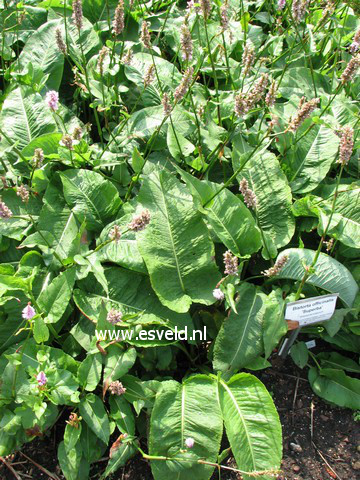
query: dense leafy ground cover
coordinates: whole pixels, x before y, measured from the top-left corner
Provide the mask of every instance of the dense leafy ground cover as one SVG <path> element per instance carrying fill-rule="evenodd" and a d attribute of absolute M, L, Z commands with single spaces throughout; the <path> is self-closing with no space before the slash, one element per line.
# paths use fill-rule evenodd
<path fill-rule="evenodd" d="M 101 478 L 109 476 L 137 453 L 150 461 L 154 479 L 208 479 L 231 451 L 220 449 L 225 436 L 243 478 L 272 478 L 279 470 L 282 454 L 281 426 L 271 395 L 252 372 L 269 367 L 281 338 L 288 332 L 283 312 L 287 302 L 329 293 L 339 293 L 337 309 L 331 321 L 302 330 L 323 345 L 321 353 L 312 353 L 301 340 L 290 350 L 293 361 L 306 371 L 313 391 L 328 402 L 356 410 L 360 409 L 358 293 L 360 238 L 358 122 L 359 114 L 360 23 L 351 6 L 340 2 L 294 1 L 162 2 L 64 1 L 56 0 L 14 2 L 1 0 L 1 39 L 0 164 L 2 182 L 0 208 L 0 370 L 0 456 L 8 455 L 36 437 L 47 435 L 56 422 L 62 422 L 64 437 L 58 446 L 58 460 L 66 480 L 88 479 L 90 465 L 106 453 L 110 457 Z M 127 334 L 126 341 L 98 338 L 99 330 Z M 174 341 L 167 333 L 186 328 L 190 339 Z M 191 339 L 192 332 L 206 327 L 207 340 Z M 138 337 L 140 330 L 153 331 L 153 338 Z"/>

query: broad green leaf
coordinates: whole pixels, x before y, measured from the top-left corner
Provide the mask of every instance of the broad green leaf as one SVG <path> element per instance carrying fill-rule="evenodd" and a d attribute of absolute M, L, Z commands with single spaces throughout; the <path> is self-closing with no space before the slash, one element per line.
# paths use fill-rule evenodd
<path fill-rule="evenodd" d="M 291 357 L 294 362 L 299 368 L 303 368 L 307 364 L 309 355 L 307 345 L 303 342 L 298 342 L 291 347 L 290 353 Z"/>
<path fill-rule="evenodd" d="M 43 313 L 46 313 L 46 323 L 55 323 L 60 320 L 66 309 L 71 298 L 75 279 L 76 271 L 74 267 L 66 270 L 58 276 L 42 291 L 37 300 L 37 302 Z"/>
<path fill-rule="evenodd" d="M 321 252 L 315 266 L 315 273 L 309 276 L 307 283 L 314 285 L 324 290 L 334 293 L 339 293 L 340 298 L 348 307 L 352 306 L 358 290 L 358 287 L 353 277 L 347 268 L 335 259 Z M 276 278 L 288 278 L 299 281 L 303 278 L 305 271 L 304 266 L 308 266 L 312 264 L 315 255 L 315 251 L 307 249 L 300 249 L 292 248 L 283 251 L 280 256 L 287 255 L 289 259 L 280 271 Z"/>
<path fill-rule="evenodd" d="M 173 125 L 169 125 L 167 132 L 167 145 L 170 152 L 174 159 L 179 160 L 181 156 L 186 157 L 190 156 L 193 152 L 195 150 L 195 146 L 181 134 L 176 132 L 172 126 Z"/>
<path fill-rule="evenodd" d="M 281 424 L 273 400 L 264 386 L 257 378 L 249 374 L 241 373 L 232 377 L 228 383 L 220 379 L 218 383 L 218 396 L 227 434 L 238 468 L 246 472 L 253 473 L 269 470 L 279 470 L 282 456 L 282 439 Z M 258 478 L 269 480 L 274 476 L 262 475 Z M 254 477 L 250 475 L 243 475 L 246 480 Z"/>
<path fill-rule="evenodd" d="M 37 316 L 34 320 L 33 332 L 34 338 L 37 343 L 42 343 L 48 340 L 49 338 L 49 330 L 41 316 Z"/>
<path fill-rule="evenodd" d="M 120 349 L 118 345 L 112 345 L 107 348 L 107 354 L 105 358 L 104 367 L 104 372 L 103 376 L 104 380 L 104 384 L 107 383 L 111 383 L 111 382 L 119 379 L 126 374 L 127 374 L 134 364 L 137 356 L 135 348 L 131 347 L 126 350 Z"/>
<path fill-rule="evenodd" d="M 38 137 L 30 142 L 22 151 L 23 155 L 28 158 L 32 158 L 34 155 L 34 150 L 37 148 L 41 148 L 43 151 L 45 156 L 48 155 L 54 154 L 58 152 L 59 144 L 62 138 L 63 134 L 59 133 L 48 133 L 50 134 L 45 134 Z"/>
<path fill-rule="evenodd" d="M 89 427 L 86 422 L 82 422 L 82 430 L 80 439 L 82 450 L 83 455 L 85 459 L 89 464 L 101 458 L 103 454 L 107 448 L 107 444 L 101 441 L 95 433 Z"/>
<path fill-rule="evenodd" d="M 286 178 L 274 154 L 266 151 L 253 155 L 238 176 L 239 182 L 243 177 L 248 181 L 250 189 L 254 191 L 257 199 L 256 215 L 258 221 L 258 225 L 262 233 L 263 245 L 263 254 L 264 258 L 270 258 L 276 256 L 277 249 L 288 244 L 294 233 L 295 227 L 295 221 L 291 211 L 292 199 L 291 191 Z M 233 153 L 233 157 L 234 169 L 237 169 L 248 156 L 249 152 L 239 157 L 239 151 L 242 152 L 242 147 L 238 146 L 239 139 L 235 139 L 235 147 Z"/>
<path fill-rule="evenodd" d="M 152 57 L 152 54 L 139 52 L 134 55 L 130 66 L 125 66 L 125 73 L 126 77 L 140 87 L 143 88 L 143 82 L 144 76 L 150 65 L 151 65 L 155 62 L 157 73 L 161 82 L 161 86 L 162 90 L 166 86 L 173 90 L 180 82 L 182 77 L 178 70 L 173 63 L 166 60 L 158 56 Z M 153 83 L 156 92 L 160 90 L 156 76 Z"/>
<path fill-rule="evenodd" d="M 119 468 L 125 466 L 128 460 L 132 457 L 138 452 L 136 448 L 130 443 L 122 443 L 112 454 L 111 458 L 110 458 L 105 471 L 104 476 L 100 479 L 106 478 L 112 473 L 116 472 Z"/>
<path fill-rule="evenodd" d="M 297 193 L 303 193 L 311 191 L 324 179 L 330 169 L 335 158 L 338 152 L 339 140 L 338 136 L 330 129 L 322 125 L 316 125 L 297 143 L 294 150 L 290 150 L 288 155 L 285 156 L 285 161 L 291 170 L 289 177 L 290 185 L 293 191 Z"/>
<path fill-rule="evenodd" d="M 256 287 L 248 283 L 243 283 L 238 292 L 239 297 L 238 306 L 238 314 L 232 311 L 229 316 L 225 319 L 215 340 L 213 364 L 214 370 L 219 370 L 225 372 L 244 367 L 257 357 L 263 353 L 263 345 L 262 336 L 264 317 L 266 310 L 266 296 L 257 292 Z"/>
<path fill-rule="evenodd" d="M 57 127 L 56 123 L 50 111 L 41 95 L 37 93 L 33 93 L 31 89 L 26 87 L 19 87 L 10 92 L 3 103 L 0 116 L 0 128 L 5 131 L 12 142 L 17 142 L 17 146 L 20 150 L 26 146 L 33 140 L 42 135 L 56 131 Z"/>
<path fill-rule="evenodd" d="M 360 365 L 355 361 L 336 352 L 323 352 L 318 354 L 316 358 L 321 362 L 321 365 L 325 368 L 342 369 L 354 373 L 360 373 Z"/>
<path fill-rule="evenodd" d="M 187 438 L 194 438 L 194 446 L 190 451 L 194 463 L 184 463 L 172 461 L 164 462 L 154 461 L 150 463 L 155 480 L 161 480 L 175 477 L 179 480 L 187 480 L 191 478 L 198 480 L 209 480 L 214 467 L 197 464 L 196 459 L 203 459 L 210 462 L 215 462 L 218 456 L 222 434 L 222 420 L 216 393 L 216 382 L 204 375 L 194 375 L 180 384 L 174 381 L 166 381 L 162 383 L 162 388 L 157 394 L 150 421 L 149 448 L 150 455 L 173 457 L 181 457 L 179 449 L 186 449 L 185 442 Z"/>
<path fill-rule="evenodd" d="M 66 450 L 64 441 L 59 444 L 58 451 L 58 457 L 59 463 L 66 480 L 78 480 L 78 475 L 81 459 L 81 449 L 79 445 L 78 445 L 70 451 Z"/>
<path fill-rule="evenodd" d="M 314 90 L 311 71 L 309 68 L 301 67 L 297 67 L 293 68 L 290 68 L 285 72 L 284 77 L 279 88 L 281 95 L 286 98 L 289 98 L 293 95 L 297 95 L 300 99 L 303 95 L 309 100 L 314 97 Z M 317 88 L 317 92 L 318 96 L 330 93 L 331 91 L 331 83 L 326 76 L 314 71 L 313 73 Z"/>
<path fill-rule="evenodd" d="M 78 444 L 72 449 L 68 451 L 66 450 L 64 442 L 60 442 L 58 449 L 58 457 L 59 463 L 66 480 L 87 480 L 89 477 L 90 464 L 83 458 L 80 445 Z"/>
<path fill-rule="evenodd" d="M 136 147 L 135 147 L 133 151 L 132 160 L 132 168 L 134 169 L 135 173 L 137 173 L 141 172 L 145 162 L 144 159 Z"/>
<path fill-rule="evenodd" d="M 84 420 L 93 432 L 106 444 L 108 444 L 110 433 L 110 429 L 108 417 L 104 407 L 103 403 L 99 397 L 93 394 L 89 394 L 84 398 L 82 399 L 79 405 L 79 409 L 80 413 Z"/>
<path fill-rule="evenodd" d="M 22 68 L 26 67 L 29 62 L 37 66 L 43 73 L 49 75 L 45 85 L 51 90 L 58 90 L 61 82 L 64 64 L 64 56 L 60 51 L 55 41 L 55 32 L 59 25 L 58 20 L 53 20 L 44 24 L 35 32 L 31 36 L 26 42 L 24 48 L 20 54 L 19 61 Z"/>
<path fill-rule="evenodd" d="M 324 200 L 320 197 L 307 196 L 300 199 L 294 204 L 293 211 L 296 216 L 314 216 L 319 218 L 318 232 L 321 236 L 327 228 L 327 234 L 352 248 L 360 248 L 360 188 L 355 185 L 347 186 L 340 184 L 339 191 L 335 205 L 334 211 L 332 214 L 333 194 Z"/>
<path fill-rule="evenodd" d="M 122 132 L 121 137 L 128 141 L 130 135 L 145 141 L 149 139 L 153 133 L 159 129 L 158 140 L 159 141 L 157 149 L 161 149 L 166 147 L 166 140 L 167 130 L 169 123 L 169 118 L 164 122 L 163 106 L 154 106 L 150 107 L 146 107 L 133 113 Z M 173 110 L 171 116 L 174 125 L 176 125 L 177 132 L 184 136 L 192 133 L 195 127 L 187 111 L 181 105 L 176 105 Z M 116 136 L 116 131 L 114 133 Z"/>
<path fill-rule="evenodd" d="M 125 268 L 138 272 L 147 274 L 147 270 L 138 248 L 136 238 L 136 232 L 127 229 L 127 226 L 131 221 L 133 214 L 127 214 L 114 222 L 107 225 L 101 233 L 99 238 L 98 243 L 106 242 L 109 238 L 109 233 L 115 224 L 118 225 L 123 233 L 120 239 L 116 242 L 113 241 L 102 248 L 96 254 L 101 262 L 109 262 L 117 264 Z"/>
<path fill-rule="evenodd" d="M 283 294 L 282 290 L 274 290 L 265 298 L 266 308 L 263 324 L 263 338 L 265 358 L 268 358 L 283 336 L 287 333 L 288 329 L 287 323 L 284 319 L 284 315 L 283 311 L 284 307 L 284 301 L 282 295 Z"/>
<path fill-rule="evenodd" d="M 93 26 L 87 18 L 83 17 L 83 25 L 81 29 L 80 34 L 74 22 L 70 19 L 70 15 L 68 13 L 67 28 L 67 38 L 65 33 L 65 28 L 63 28 L 63 38 L 68 40 L 69 46 L 69 55 L 77 62 L 83 62 L 83 54 L 88 59 L 93 54 L 97 52 L 102 46 L 98 35 L 94 30 Z"/>
<path fill-rule="evenodd" d="M 330 335 L 324 332 L 321 333 L 321 337 L 326 341 L 333 345 L 339 347 L 344 350 L 360 354 L 360 336 L 350 333 L 348 333 L 342 329 L 342 330 L 338 331 L 334 336 L 330 336 Z"/>
<path fill-rule="evenodd" d="M 319 371 L 315 366 L 309 369 L 308 377 L 310 384 L 316 394 L 327 401 L 343 407 L 350 408 L 356 410 L 360 409 L 360 380 L 348 376 L 341 370 L 329 368 L 324 368 Z"/>
<path fill-rule="evenodd" d="M 220 278 L 214 259 L 214 247 L 207 228 L 193 205 L 192 199 L 187 190 L 173 175 L 164 170 L 159 173 L 153 173 L 145 180 L 138 196 L 138 202 L 141 207 L 149 210 L 151 215 L 150 224 L 137 237 L 140 252 L 148 269 L 152 286 L 162 303 L 176 312 L 187 312 L 193 302 L 208 304 L 214 303 L 212 290 Z"/>
<path fill-rule="evenodd" d="M 79 442 L 82 429 L 82 426 L 80 422 L 77 427 L 69 424 L 66 425 L 64 435 L 64 443 L 65 449 L 68 453 L 69 452 L 74 448 L 76 448 L 76 446 Z"/>
<path fill-rule="evenodd" d="M 90 391 L 94 391 L 99 383 L 101 378 L 102 366 L 102 362 L 101 353 L 92 355 L 88 355 L 82 362 L 79 367 L 78 374 L 78 380 L 85 390 Z"/>
<path fill-rule="evenodd" d="M 111 182 L 105 179 L 98 173 L 88 170 L 76 170 L 74 169 L 61 173 L 61 179 L 63 183 L 65 200 L 74 213 L 81 221 L 86 218 L 86 225 L 89 230 L 98 231 L 102 229 L 107 221 L 111 220 L 116 214 L 121 204 L 121 201 L 119 196 L 117 190 Z"/>
<path fill-rule="evenodd" d="M 41 211 L 37 228 L 38 232 L 28 236 L 22 243 L 20 247 L 33 247 L 38 246 L 47 251 L 50 247 L 63 260 L 77 253 L 80 240 L 79 236 L 80 226 L 74 214 L 67 205 L 63 197 L 61 187 L 55 182 L 51 182 L 49 185 L 43 198 L 44 205 Z"/>
<path fill-rule="evenodd" d="M 135 418 L 131 406 L 127 400 L 122 396 L 112 395 L 109 400 L 110 406 L 110 414 L 111 418 L 115 420 L 118 428 L 122 433 L 126 433 L 129 435 L 135 435 Z"/>
<path fill-rule="evenodd" d="M 235 255 L 242 256 L 256 252 L 261 246 L 261 239 L 260 232 L 250 211 L 241 200 L 227 189 L 222 190 L 216 197 L 207 204 L 213 195 L 220 190 L 221 186 L 209 181 L 201 181 L 179 168 L 177 168 L 187 185 L 200 212 L 202 212 L 218 237 Z"/>
<path fill-rule="evenodd" d="M 74 294 L 74 300 L 81 312 L 96 324 L 98 320 L 102 302 L 104 302 L 108 310 L 114 308 L 127 315 L 137 315 L 136 322 L 143 325 L 155 323 L 172 327 L 177 326 L 183 328 L 187 325 L 190 331 L 193 328 L 190 316 L 186 314 L 180 314 L 173 312 L 161 304 L 155 294 L 152 292 L 149 280 L 146 276 L 117 267 L 113 267 L 105 270 L 105 274 L 109 287 L 109 294 L 108 298 L 100 286 L 90 278 L 83 280 L 79 284 L 80 289 L 75 289 Z"/>

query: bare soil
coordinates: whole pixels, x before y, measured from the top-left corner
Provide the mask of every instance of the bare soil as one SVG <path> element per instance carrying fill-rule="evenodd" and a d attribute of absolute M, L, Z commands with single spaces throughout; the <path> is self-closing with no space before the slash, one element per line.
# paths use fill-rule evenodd
<path fill-rule="evenodd" d="M 290 360 L 282 364 L 276 358 L 273 362 L 273 368 L 258 372 L 258 376 L 268 388 L 278 409 L 283 429 L 283 441 L 284 455 L 282 465 L 282 473 L 276 478 L 280 480 L 353 480 L 360 479 L 360 423 L 355 421 L 352 410 L 342 409 L 326 404 L 313 393 L 303 371 L 294 366 Z M 39 480 L 54 478 L 64 480 L 56 459 L 57 445 L 61 437 L 61 428 L 55 427 L 48 438 L 36 440 L 24 446 L 23 450 L 5 459 L 6 463 L 0 462 L 0 480 L 28 479 Z M 137 456 L 112 476 L 110 480 L 153 480 L 148 462 Z M 108 459 L 104 458 L 91 467 L 91 480 L 99 479 Z M 221 480 L 237 480 L 241 478 L 237 473 L 223 470 L 221 474 Z M 230 456 L 223 464 L 229 467 L 237 468 L 234 459 Z M 219 474 L 215 471 L 212 480 L 219 480 Z M 50 476 L 45 470 L 55 476 Z"/>

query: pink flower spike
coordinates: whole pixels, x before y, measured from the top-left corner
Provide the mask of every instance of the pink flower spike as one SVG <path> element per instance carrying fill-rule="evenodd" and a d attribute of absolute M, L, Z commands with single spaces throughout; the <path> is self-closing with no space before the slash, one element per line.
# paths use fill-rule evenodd
<path fill-rule="evenodd" d="M 190 438 L 186 438 L 185 442 L 185 446 L 190 449 L 193 448 L 195 442 L 193 438 L 189 437 Z"/>
<path fill-rule="evenodd" d="M 216 300 L 222 301 L 224 298 L 224 294 L 220 288 L 217 288 L 213 290 L 213 295 Z"/>
<path fill-rule="evenodd" d="M 57 92 L 52 90 L 53 91 L 48 91 L 46 95 L 46 101 L 50 109 L 54 111 L 58 110 L 59 106 L 59 96 Z"/>
<path fill-rule="evenodd" d="M 44 372 L 42 370 L 37 376 L 36 378 L 39 386 L 43 386 L 46 385 L 47 381 L 47 378 Z"/>
<path fill-rule="evenodd" d="M 31 306 L 31 302 L 29 302 L 27 306 L 22 310 L 22 318 L 28 320 L 32 319 L 36 314 L 36 313 L 35 309 Z"/>

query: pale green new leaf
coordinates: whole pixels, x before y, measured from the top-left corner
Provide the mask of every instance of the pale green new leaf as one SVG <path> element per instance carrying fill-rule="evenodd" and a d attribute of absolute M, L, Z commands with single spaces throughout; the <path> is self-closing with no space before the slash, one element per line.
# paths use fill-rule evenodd
<path fill-rule="evenodd" d="M 263 384 L 255 376 L 245 373 L 241 373 L 232 377 L 228 383 L 220 379 L 218 383 L 219 400 L 227 434 L 238 468 L 243 471 L 252 473 L 279 469 L 282 456 L 282 441 L 281 424 L 273 400 Z M 275 477 L 270 475 L 262 475 L 258 478 L 269 480 Z M 248 480 L 254 476 L 243 475 L 244 480 Z"/>
<path fill-rule="evenodd" d="M 358 287 L 352 275 L 348 269 L 338 261 L 326 254 L 320 253 L 319 257 L 315 266 L 315 273 L 308 277 L 307 282 L 331 293 L 339 293 L 339 296 L 346 306 L 351 307 L 358 291 Z M 300 281 L 303 277 L 305 272 L 304 266 L 308 266 L 312 264 L 316 252 L 312 250 L 291 248 L 281 252 L 281 256 L 288 255 L 288 260 L 277 276 L 277 278 L 287 278 Z"/>
<path fill-rule="evenodd" d="M 214 247 L 207 228 L 193 204 L 192 199 L 185 186 L 178 181 L 175 176 L 164 170 L 152 174 L 145 180 L 138 196 L 139 206 L 150 211 L 151 217 L 150 223 L 143 232 L 139 233 L 137 237 L 139 249 L 149 272 L 152 286 L 162 303 L 176 312 L 187 312 L 193 302 L 212 304 L 214 300 L 212 290 L 220 278 L 214 259 Z"/>
<path fill-rule="evenodd" d="M 209 480 L 214 467 L 197 464 L 195 460 L 200 459 L 215 463 L 219 451 L 223 428 L 222 419 L 217 397 L 215 381 L 204 375 L 196 375 L 186 380 L 181 384 L 175 381 L 169 381 L 163 382 L 162 387 L 156 397 L 155 404 L 151 415 L 149 441 L 149 455 L 176 457 L 180 455 L 179 450 L 186 449 L 184 441 L 188 438 L 194 438 L 194 447 L 190 450 L 194 463 L 182 463 L 177 467 L 175 462 L 171 460 L 167 462 L 153 461 L 151 467 L 155 480 L 167 480 L 172 477 L 181 480 L 188 480 L 192 478 L 198 480 Z"/>

